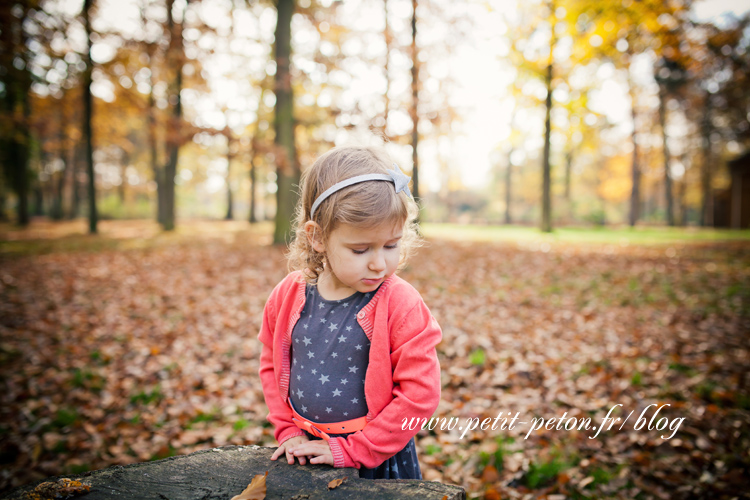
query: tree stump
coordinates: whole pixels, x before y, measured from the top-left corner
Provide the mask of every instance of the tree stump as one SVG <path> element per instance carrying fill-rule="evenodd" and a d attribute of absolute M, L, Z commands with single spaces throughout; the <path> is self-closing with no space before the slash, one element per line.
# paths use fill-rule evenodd
<path fill-rule="evenodd" d="M 243 491 L 255 475 L 268 473 L 266 499 L 304 500 L 325 499 L 366 498 L 370 500 L 408 499 L 465 500 L 465 489 L 457 486 L 421 480 L 376 480 L 360 479 L 355 468 L 334 468 L 324 465 L 290 465 L 284 460 L 271 461 L 270 457 L 276 448 L 253 446 L 230 446 L 200 451 L 188 455 L 173 457 L 162 460 L 119 466 L 65 477 L 91 485 L 90 491 L 79 496 L 86 500 L 128 500 L 132 499 L 177 500 L 229 500 Z M 39 483 L 58 479 L 52 478 L 19 487 L 0 497 L 4 499 L 26 499 Z M 345 480 L 339 487 L 328 490 L 329 481 L 340 478 Z"/>

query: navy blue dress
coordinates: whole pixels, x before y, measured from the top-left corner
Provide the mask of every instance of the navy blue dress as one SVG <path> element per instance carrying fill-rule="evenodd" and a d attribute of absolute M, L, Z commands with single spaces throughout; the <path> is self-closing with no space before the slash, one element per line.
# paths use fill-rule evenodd
<path fill-rule="evenodd" d="M 308 285 L 306 289 L 306 302 L 300 317 L 292 331 L 292 360 L 289 395 L 291 402 L 298 413 L 309 420 L 322 423 L 344 421 L 365 416 L 368 412 L 364 394 L 364 379 L 369 360 L 370 343 L 358 322 L 356 316 L 378 290 L 367 293 L 356 292 L 349 297 L 339 300 L 325 300 L 318 292 L 316 286 Z M 359 468 L 360 477 L 371 479 L 422 479 L 413 437 L 403 449 L 377 467 L 371 469 Z M 307 433 L 309 439 L 320 439 Z M 349 434 L 332 435 L 343 438 Z"/>

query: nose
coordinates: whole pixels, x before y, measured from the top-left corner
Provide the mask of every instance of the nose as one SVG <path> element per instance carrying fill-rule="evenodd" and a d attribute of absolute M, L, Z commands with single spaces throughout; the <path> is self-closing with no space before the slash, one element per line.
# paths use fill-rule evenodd
<path fill-rule="evenodd" d="M 381 251 L 376 251 L 372 252 L 372 257 L 368 265 L 369 269 L 375 272 L 380 272 L 384 271 L 386 266 L 384 254 L 381 249 Z"/>

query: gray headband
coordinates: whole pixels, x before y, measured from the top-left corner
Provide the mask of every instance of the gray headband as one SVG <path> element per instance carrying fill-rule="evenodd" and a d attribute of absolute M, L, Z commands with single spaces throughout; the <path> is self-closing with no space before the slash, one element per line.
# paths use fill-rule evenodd
<path fill-rule="evenodd" d="M 316 210 L 325 199 L 334 193 L 346 187 L 362 182 L 375 180 L 393 182 L 396 193 L 404 190 L 408 196 L 412 196 L 408 187 L 408 183 L 410 178 L 401 172 L 398 166 L 394 163 L 394 170 L 388 170 L 388 175 L 384 174 L 366 174 L 353 177 L 346 179 L 335 184 L 326 190 L 320 195 L 316 199 L 312 206 L 310 219 L 313 219 Z"/>

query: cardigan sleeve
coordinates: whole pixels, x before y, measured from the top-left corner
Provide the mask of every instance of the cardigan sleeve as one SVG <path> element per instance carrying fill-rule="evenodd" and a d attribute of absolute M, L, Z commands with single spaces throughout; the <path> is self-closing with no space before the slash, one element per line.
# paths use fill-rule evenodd
<path fill-rule="evenodd" d="M 391 358 L 393 382 L 392 401 L 360 431 L 343 438 L 332 438 L 329 443 L 334 459 L 334 467 L 376 467 L 405 447 L 408 442 L 419 430 L 401 429 L 404 419 L 429 419 L 437 408 L 440 398 L 440 370 L 436 348 L 441 339 L 440 327 L 420 297 L 417 304 L 410 309 L 391 333 Z"/>
<path fill-rule="evenodd" d="M 265 401 L 269 411 L 267 418 L 274 427 L 274 436 L 280 445 L 285 441 L 293 437 L 304 435 L 303 431 L 292 422 L 292 413 L 287 403 L 282 397 L 279 390 L 278 379 L 274 366 L 274 347 L 281 344 L 277 340 L 276 336 L 282 334 L 277 323 L 277 315 L 274 307 L 281 288 L 277 286 L 272 293 L 265 305 L 259 339 L 262 344 L 259 373 L 262 385 Z"/>

